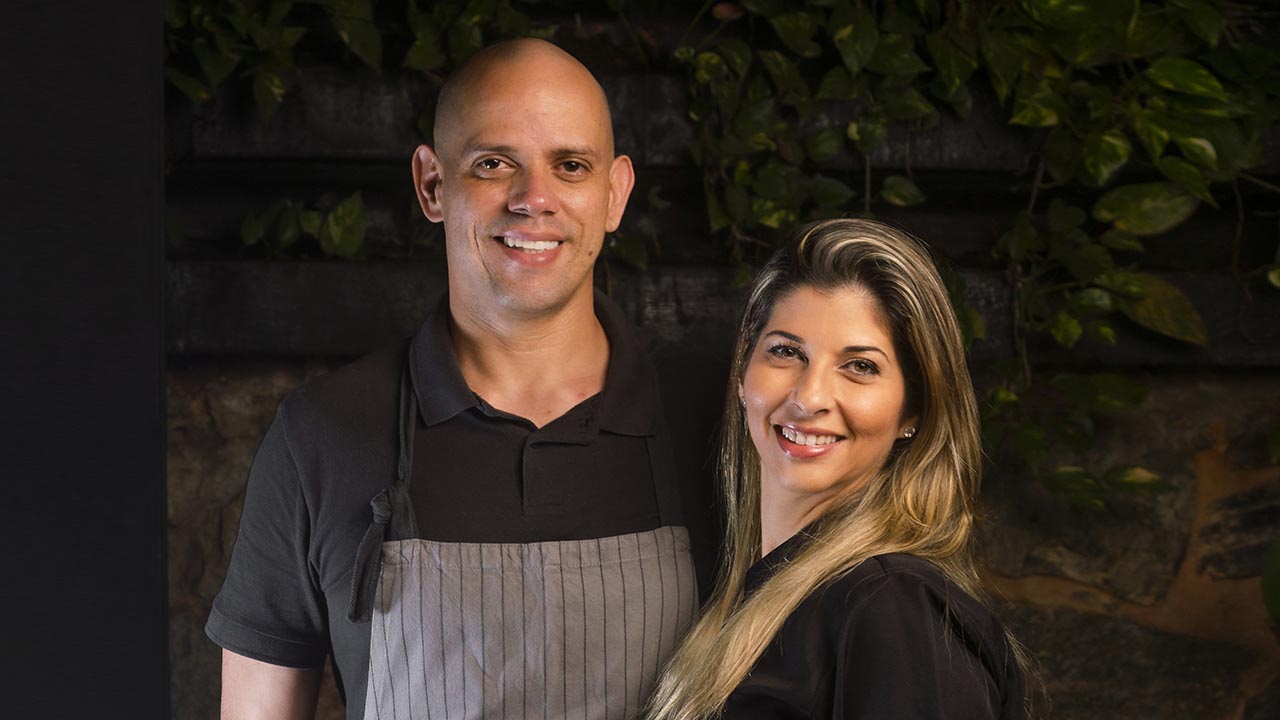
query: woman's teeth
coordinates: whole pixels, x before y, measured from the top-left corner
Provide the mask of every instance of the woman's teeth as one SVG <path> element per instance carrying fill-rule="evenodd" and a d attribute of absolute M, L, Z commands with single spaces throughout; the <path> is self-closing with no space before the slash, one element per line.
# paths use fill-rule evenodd
<path fill-rule="evenodd" d="M 838 442 L 841 438 L 835 435 L 827 435 L 807 434 L 797 430 L 788 427 L 782 426 L 780 430 L 783 436 L 789 441 L 796 444 L 809 446 L 826 445 Z"/>

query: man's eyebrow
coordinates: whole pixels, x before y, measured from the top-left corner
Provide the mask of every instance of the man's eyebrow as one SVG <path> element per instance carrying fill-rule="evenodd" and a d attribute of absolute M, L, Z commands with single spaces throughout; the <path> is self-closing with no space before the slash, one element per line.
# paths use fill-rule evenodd
<path fill-rule="evenodd" d="M 463 146 L 462 156 L 468 156 L 478 154 L 486 154 L 515 155 L 519 153 L 515 146 L 499 144 L 475 143 L 469 143 Z M 551 150 L 549 154 L 552 157 L 581 157 L 594 160 L 603 156 L 600 151 L 589 146 L 566 146 Z"/>

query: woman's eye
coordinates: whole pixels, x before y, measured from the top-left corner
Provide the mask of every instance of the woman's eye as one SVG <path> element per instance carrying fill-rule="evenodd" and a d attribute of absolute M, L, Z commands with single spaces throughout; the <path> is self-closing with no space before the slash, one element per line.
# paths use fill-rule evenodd
<path fill-rule="evenodd" d="M 872 362 L 862 359 L 855 359 L 845 366 L 858 375 L 870 375 L 878 373 L 878 367 Z"/>
<path fill-rule="evenodd" d="M 776 345 L 769 348 L 767 352 L 772 356 L 783 359 L 793 359 L 801 356 L 799 349 L 789 345 Z"/>

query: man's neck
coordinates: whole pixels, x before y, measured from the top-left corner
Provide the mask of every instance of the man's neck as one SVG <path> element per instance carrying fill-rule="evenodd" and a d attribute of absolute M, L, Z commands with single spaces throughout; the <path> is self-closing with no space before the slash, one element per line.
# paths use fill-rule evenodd
<path fill-rule="evenodd" d="M 593 296 L 587 293 L 585 300 L 577 299 L 554 313 L 534 318 L 510 318 L 498 313 L 469 312 L 467 307 L 451 307 L 451 334 L 460 369 L 470 389 L 495 408 L 528 419 L 539 428 L 561 416 L 570 409 L 603 389 L 609 361 L 609 345 L 607 337 L 595 314 Z"/>

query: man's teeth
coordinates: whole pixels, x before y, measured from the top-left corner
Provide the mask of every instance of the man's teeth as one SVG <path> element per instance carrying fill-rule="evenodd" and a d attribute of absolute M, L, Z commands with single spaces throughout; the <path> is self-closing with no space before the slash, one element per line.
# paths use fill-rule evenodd
<path fill-rule="evenodd" d="M 561 243 L 554 241 L 539 241 L 519 239 L 503 236 L 502 239 L 507 247 L 512 248 L 521 249 L 530 252 L 539 252 L 553 249 Z"/>
<path fill-rule="evenodd" d="M 807 434 L 785 426 L 780 428 L 782 435 L 789 441 L 799 445 L 814 446 L 831 444 L 840 440 L 840 436 L 830 435 L 825 435 Z"/>

